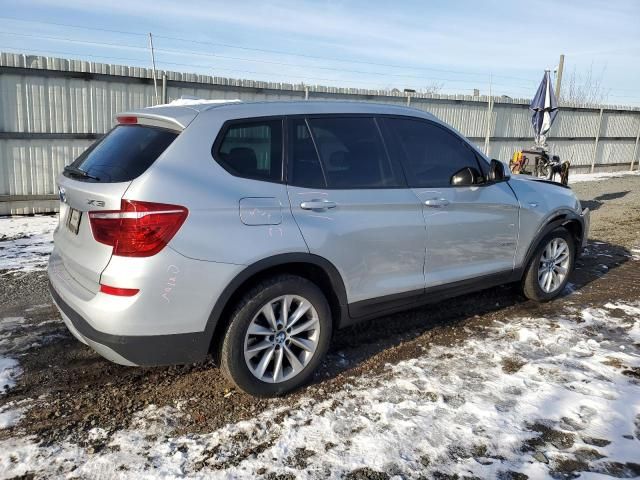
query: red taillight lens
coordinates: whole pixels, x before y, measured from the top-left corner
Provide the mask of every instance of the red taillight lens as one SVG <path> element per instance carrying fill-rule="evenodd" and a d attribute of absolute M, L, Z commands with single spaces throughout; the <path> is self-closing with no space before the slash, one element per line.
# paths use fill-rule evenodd
<path fill-rule="evenodd" d="M 136 295 L 139 291 L 139 289 L 120 288 L 100 284 L 100 292 L 112 295 L 119 296 L 125 296 L 127 297 Z"/>
<path fill-rule="evenodd" d="M 89 217 L 93 234 L 96 241 L 113 247 L 113 255 L 132 257 L 146 257 L 154 255 L 161 251 L 177 232 L 187 218 L 188 211 L 185 207 L 174 205 L 128 200 L 121 200 L 121 210 L 115 211 L 97 211 L 89 212 Z"/>
<path fill-rule="evenodd" d="M 118 116 L 116 121 L 120 124 L 137 124 L 138 120 L 136 116 Z"/>

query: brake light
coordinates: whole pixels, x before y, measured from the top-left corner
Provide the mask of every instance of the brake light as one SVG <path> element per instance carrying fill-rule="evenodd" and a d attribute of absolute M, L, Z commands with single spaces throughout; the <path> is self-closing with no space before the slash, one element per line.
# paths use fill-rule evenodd
<path fill-rule="evenodd" d="M 137 124 L 139 119 L 135 116 L 119 116 L 115 118 L 117 118 L 117 122 L 120 124 Z"/>
<path fill-rule="evenodd" d="M 113 247 L 113 254 L 118 256 L 133 257 L 147 257 L 155 255 L 163 249 L 181 227 L 188 215 L 188 210 L 184 207 L 175 205 L 129 200 L 121 200 L 121 210 L 99 211 L 88 212 L 93 235 L 96 241 Z"/>
<path fill-rule="evenodd" d="M 136 295 L 139 291 L 139 289 L 122 288 L 114 287 L 106 285 L 100 284 L 100 292 L 107 294 L 118 296 L 125 296 L 127 297 Z"/>

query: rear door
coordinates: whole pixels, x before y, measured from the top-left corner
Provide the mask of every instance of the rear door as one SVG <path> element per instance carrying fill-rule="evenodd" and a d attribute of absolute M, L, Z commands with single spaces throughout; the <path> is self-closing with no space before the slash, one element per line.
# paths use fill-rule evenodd
<path fill-rule="evenodd" d="M 398 300 L 422 293 L 424 289 L 425 228 L 420 206 L 414 194 L 406 186 L 400 165 L 392 162 L 388 156 L 375 119 L 371 117 L 316 116 L 305 119 L 297 117 L 288 119 L 288 192 L 292 211 L 310 251 L 327 259 L 338 269 L 345 283 L 351 314 L 355 316 L 364 315 L 377 308 L 376 304 L 385 300 Z"/>
<path fill-rule="evenodd" d="M 119 210 L 121 206 L 121 199 L 132 181 L 146 170 L 165 150 L 177 136 L 179 132 L 154 126 L 136 124 L 134 125 L 119 125 L 94 144 L 71 164 L 72 170 L 63 172 L 58 179 L 58 186 L 61 203 L 60 212 L 60 224 L 54 233 L 55 248 L 54 256 L 72 278 L 86 289 L 94 293 L 98 291 L 100 276 L 111 258 L 112 247 L 96 241 L 93 236 L 87 212 L 98 210 Z"/>
<path fill-rule="evenodd" d="M 466 142 L 450 129 L 430 121 L 408 118 L 387 118 L 383 120 L 393 153 L 403 163 L 409 184 L 422 204 L 426 226 L 426 243 L 427 247 L 425 272 L 427 288 L 495 274 L 509 274 L 513 268 L 516 246 L 519 211 L 517 199 L 506 182 L 490 183 L 484 181 L 489 167 Z M 452 186 L 451 181 L 452 175 L 466 168 L 474 169 L 480 179 L 478 184 L 470 186 Z"/>

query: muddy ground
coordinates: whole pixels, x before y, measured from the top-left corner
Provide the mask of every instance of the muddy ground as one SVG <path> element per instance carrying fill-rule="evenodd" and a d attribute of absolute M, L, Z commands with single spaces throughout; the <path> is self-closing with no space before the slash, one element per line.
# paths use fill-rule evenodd
<path fill-rule="evenodd" d="M 186 413 L 178 429 L 182 433 L 198 433 L 211 431 L 225 424 L 249 418 L 269 408 L 290 404 L 301 396 L 321 399 L 365 372 L 382 372 L 384 365 L 416 357 L 431 345 L 453 345 L 472 335 L 481 335 L 484 327 L 494 322 L 517 316 L 549 316 L 576 299 L 570 295 L 547 304 L 537 304 L 526 300 L 513 285 L 495 288 L 410 311 L 385 317 L 338 332 L 329 355 L 311 385 L 285 398 L 266 400 L 257 399 L 235 391 L 211 362 L 167 368 L 133 368 L 119 366 L 106 361 L 77 341 L 67 332 L 48 296 L 46 274 L 42 272 L 21 272 L 8 274 L 0 271 L 0 317 L 24 317 L 22 342 L 10 346 L 24 371 L 16 386 L 0 398 L 0 406 L 29 398 L 32 404 L 17 425 L 0 431 L 0 440 L 19 435 L 35 435 L 45 446 L 66 439 L 84 446 L 89 443 L 87 431 L 95 426 L 113 432 L 129 426 L 134 414 L 151 404 L 159 407 L 180 404 Z M 614 300 L 636 300 L 640 298 L 640 269 L 637 262 L 631 262 L 632 249 L 640 247 L 640 177 L 624 177 L 606 181 L 577 184 L 573 187 L 585 207 L 593 210 L 589 245 L 571 279 L 572 289 L 580 290 L 580 303 L 602 304 Z"/>

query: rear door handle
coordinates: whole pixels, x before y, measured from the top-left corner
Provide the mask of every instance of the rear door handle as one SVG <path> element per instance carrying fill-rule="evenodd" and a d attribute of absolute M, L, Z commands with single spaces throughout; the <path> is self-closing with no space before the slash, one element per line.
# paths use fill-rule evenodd
<path fill-rule="evenodd" d="M 335 202 L 329 200 L 321 199 L 312 199 L 314 200 L 305 201 L 300 204 L 300 208 L 304 210 L 324 210 L 334 208 L 337 206 Z"/>
<path fill-rule="evenodd" d="M 449 201 L 443 198 L 435 198 L 431 199 L 425 200 L 424 205 L 428 207 L 438 208 L 443 207 L 449 205 Z"/>

